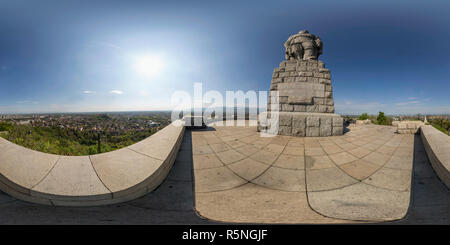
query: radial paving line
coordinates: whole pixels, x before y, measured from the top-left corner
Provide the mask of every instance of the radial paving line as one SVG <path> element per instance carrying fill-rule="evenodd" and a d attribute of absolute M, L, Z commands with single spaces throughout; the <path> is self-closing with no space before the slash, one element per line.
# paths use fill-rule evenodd
<path fill-rule="evenodd" d="M 382 221 L 399 219 L 405 215 L 409 205 L 411 170 L 412 159 L 408 161 L 412 144 L 411 138 L 395 135 L 392 127 L 362 125 L 349 127 L 350 131 L 343 136 L 301 138 L 289 136 L 276 136 L 270 139 L 261 138 L 254 127 L 213 127 L 206 131 L 192 131 L 192 138 L 194 161 L 196 209 L 204 217 L 217 221 L 252 223 L 328 223 L 362 221 Z"/>
<path fill-rule="evenodd" d="M 193 131 L 193 138 L 196 200 L 196 210 L 203 216 L 209 219 L 220 221 L 251 223 L 255 222 L 264 223 L 314 223 L 341 222 L 337 220 L 328 219 L 316 213 L 309 208 L 306 199 L 306 193 L 303 187 L 297 184 L 299 175 L 304 177 L 304 169 L 297 171 L 289 169 L 284 169 L 274 166 L 281 155 L 287 156 L 284 151 L 291 137 L 278 136 L 273 138 L 260 139 L 254 127 L 215 127 L 216 133 L 209 131 Z M 207 142 L 204 138 L 204 134 L 214 134 L 218 137 L 229 137 L 246 132 L 252 132 L 252 136 L 248 136 L 243 139 L 248 145 L 260 148 L 257 152 L 248 152 L 243 158 L 228 164 L 227 166 L 238 164 L 244 168 L 234 169 L 233 175 L 227 175 L 224 167 L 214 168 L 216 172 L 206 172 L 201 168 L 206 160 L 211 162 L 219 158 L 216 151 L 210 158 L 199 160 L 198 156 L 205 152 L 202 148 L 206 149 L 210 148 Z M 246 182 L 237 182 L 233 179 L 237 175 Z M 262 168 L 258 169 L 250 164 L 259 164 Z M 279 181 L 282 175 L 287 181 Z M 232 142 L 228 144 L 234 150 Z M 249 141 L 249 137 L 257 137 Z M 237 144 L 238 149 L 242 144 Z M 252 178 L 246 177 L 253 174 Z"/>
<path fill-rule="evenodd" d="M 35 203 L 60 206 L 88 206 L 112 204 L 131 200 L 142 196 L 159 186 L 170 170 L 174 162 L 184 134 L 184 127 L 173 123 L 149 137 L 133 145 L 111 152 L 88 156 L 61 156 L 34 151 L 12 143 L 0 137 L 0 190 L 18 199 Z"/>
<path fill-rule="evenodd" d="M 389 170 L 385 165 L 394 158 L 392 155 L 386 162 L 381 163 L 376 159 L 371 159 L 372 163 L 380 166 L 368 176 L 352 184 L 331 189 L 323 189 L 319 191 L 308 191 L 308 197 L 309 203 L 314 210 L 328 217 L 332 217 L 341 219 L 371 221 L 383 221 L 401 219 L 406 215 L 409 205 L 410 200 L 411 178 L 411 170 L 407 171 L 403 170 Z M 387 144 L 388 140 L 382 145 L 368 155 L 376 153 L 382 147 Z M 402 175 L 395 174 L 391 173 L 394 171 L 403 171 Z M 407 164 L 412 165 L 412 158 Z M 346 163 L 342 164 L 337 164 L 338 168 Z M 403 143 L 399 143 L 398 148 Z M 412 143 L 407 145 L 413 146 Z M 410 154 L 412 157 L 412 150 Z"/>

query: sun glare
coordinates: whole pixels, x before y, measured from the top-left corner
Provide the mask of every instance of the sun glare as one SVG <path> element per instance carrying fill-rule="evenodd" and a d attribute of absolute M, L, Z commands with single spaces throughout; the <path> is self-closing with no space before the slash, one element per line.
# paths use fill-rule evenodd
<path fill-rule="evenodd" d="M 160 56 L 146 55 L 148 56 L 142 56 L 137 58 L 135 66 L 135 69 L 138 74 L 142 76 L 149 77 L 153 77 L 159 75 L 162 71 L 164 67 L 164 63 Z"/>

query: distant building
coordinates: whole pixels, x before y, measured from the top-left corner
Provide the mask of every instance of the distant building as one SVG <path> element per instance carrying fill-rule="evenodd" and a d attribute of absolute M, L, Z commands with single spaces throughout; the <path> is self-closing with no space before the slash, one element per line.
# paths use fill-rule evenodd
<path fill-rule="evenodd" d="M 18 124 L 23 125 L 27 125 L 31 123 L 31 120 L 20 120 L 18 123 Z"/>
<path fill-rule="evenodd" d="M 150 121 L 149 120 L 148 125 L 153 128 L 154 127 L 158 127 L 160 124 L 156 122 Z"/>

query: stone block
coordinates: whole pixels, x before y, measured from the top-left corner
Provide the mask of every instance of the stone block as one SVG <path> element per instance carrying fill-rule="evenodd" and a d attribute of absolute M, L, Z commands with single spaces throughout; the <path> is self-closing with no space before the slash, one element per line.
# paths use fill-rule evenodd
<path fill-rule="evenodd" d="M 294 77 L 288 77 L 284 78 L 284 80 L 285 83 L 290 83 L 295 82 L 296 78 Z"/>
<path fill-rule="evenodd" d="M 282 113 L 280 113 L 279 118 L 279 125 L 282 126 L 291 126 L 292 124 L 292 114 Z"/>
<path fill-rule="evenodd" d="M 331 136 L 332 134 L 332 129 L 331 125 L 329 126 L 325 126 L 321 125 L 320 128 L 320 136 L 322 137 Z"/>
<path fill-rule="evenodd" d="M 328 106 L 324 105 L 320 105 L 319 103 L 318 108 L 318 112 L 322 113 L 326 113 L 328 110 Z"/>
<path fill-rule="evenodd" d="M 323 91 L 325 90 L 325 86 L 322 84 L 312 84 L 311 86 L 313 90 L 318 91 Z"/>
<path fill-rule="evenodd" d="M 400 134 L 409 134 L 409 130 L 407 129 L 399 129 L 396 131 Z"/>
<path fill-rule="evenodd" d="M 341 117 L 334 117 L 332 120 L 332 126 L 335 127 L 343 127 L 343 118 Z"/>
<path fill-rule="evenodd" d="M 307 117 L 307 127 L 319 127 L 320 125 L 320 118 L 318 117 Z"/>
<path fill-rule="evenodd" d="M 306 134 L 306 117 L 301 115 L 294 115 L 292 119 L 292 134 L 296 136 L 305 136 Z"/>
<path fill-rule="evenodd" d="M 319 78 L 323 78 L 323 74 L 321 73 L 315 72 L 313 75 L 314 77 Z"/>
<path fill-rule="evenodd" d="M 272 83 L 270 87 L 270 90 L 277 90 L 277 84 L 276 83 Z"/>
<path fill-rule="evenodd" d="M 343 133 L 343 126 L 334 126 L 333 124 L 332 131 L 332 135 L 342 135 Z"/>
<path fill-rule="evenodd" d="M 323 105 L 325 101 L 325 100 L 326 99 L 322 98 L 315 97 L 314 100 L 314 104 L 319 105 Z"/>
<path fill-rule="evenodd" d="M 306 110 L 306 105 L 294 105 L 294 112 L 305 112 Z"/>
<path fill-rule="evenodd" d="M 326 113 L 334 113 L 335 111 L 334 106 L 327 106 L 326 111 Z"/>
<path fill-rule="evenodd" d="M 307 105 L 306 108 L 306 112 L 316 112 L 318 110 L 317 105 Z"/>
<path fill-rule="evenodd" d="M 309 66 L 307 67 L 307 71 L 313 71 L 311 72 L 316 71 L 317 71 L 317 67 Z"/>
<path fill-rule="evenodd" d="M 307 67 L 317 68 L 317 62 L 316 62 L 309 60 L 307 64 Z"/>
<path fill-rule="evenodd" d="M 295 77 L 295 82 L 307 82 L 307 77 Z"/>
<path fill-rule="evenodd" d="M 292 135 L 292 127 L 290 126 L 284 126 L 280 125 L 279 128 L 278 134 L 281 135 L 288 135 L 286 136 Z"/>
<path fill-rule="evenodd" d="M 316 137 L 320 136 L 320 128 L 318 127 L 306 127 L 306 136 L 309 137 Z"/>
<path fill-rule="evenodd" d="M 282 103 L 288 103 L 288 96 L 279 96 L 279 101 L 280 105 Z"/>
<path fill-rule="evenodd" d="M 371 120 L 370 119 L 366 119 L 364 120 L 356 120 L 355 124 L 359 125 L 366 124 L 370 124 L 371 122 Z"/>
<path fill-rule="evenodd" d="M 295 71 L 296 69 L 296 65 L 292 64 L 286 64 L 285 69 L 285 71 Z"/>
<path fill-rule="evenodd" d="M 299 76 L 308 77 L 312 77 L 313 75 L 313 73 L 308 71 L 309 72 L 301 72 L 300 71 Z"/>
<path fill-rule="evenodd" d="M 280 111 L 292 112 L 294 109 L 292 104 L 282 104 L 282 110 Z M 291 98 L 290 96 L 289 98 Z M 289 100 L 288 101 L 289 103 Z"/>
<path fill-rule="evenodd" d="M 332 98 L 328 98 L 326 99 L 324 104 L 332 106 L 333 104 L 334 106 L 334 102 Z"/>
<path fill-rule="evenodd" d="M 332 117 L 321 117 L 320 123 L 321 127 L 323 125 L 329 127 L 327 126 L 331 127 L 332 125 Z"/>
<path fill-rule="evenodd" d="M 305 128 L 306 126 L 306 116 L 302 115 L 293 115 L 292 118 L 292 124 L 293 128 Z"/>
<path fill-rule="evenodd" d="M 320 122 L 320 136 L 331 136 L 332 134 L 332 118 L 330 117 L 321 117 Z"/>
<path fill-rule="evenodd" d="M 292 127 L 292 135 L 295 136 L 302 137 L 306 136 L 306 127 L 303 128 L 299 127 Z"/>
<path fill-rule="evenodd" d="M 282 83 L 283 81 L 283 79 L 281 78 L 276 78 L 272 79 L 272 83 L 271 81 L 272 85 L 274 83 Z"/>
<path fill-rule="evenodd" d="M 288 101 L 288 103 L 292 105 L 297 104 L 313 104 L 313 97 L 311 96 L 289 96 Z M 293 111 L 292 109 L 291 111 Z"/>

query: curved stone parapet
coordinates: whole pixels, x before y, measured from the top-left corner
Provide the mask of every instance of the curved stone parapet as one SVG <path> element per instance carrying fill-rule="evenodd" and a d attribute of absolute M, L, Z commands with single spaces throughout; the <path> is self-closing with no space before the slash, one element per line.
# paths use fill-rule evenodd
<path fill-rule="evenodd" d="M 422 140 L 424 143 L 425 150 L 427 154 L 431 164 L 435 171 L 438 176 L 445 185 L 450 189 L 450 137 L 436 129 L 432 126 L 428 125 L 425 125 L 420 128 Z"/>
<path fill-rule="evenodd" d="M 161 184 L 171 168 L 174 162 L 184 134 L 184 126 L 179 126 L 174 122 L 153 135 L 133 145 L 111 152 L 88 156 L 62 156 L 44 153 L 25 148 L 10 142 L 0 137 L 0 190 L 18 199 L 35 203 L 59 206 L 86 206 L 103 205 L 123 202 L 137 198 L 153 190 Z"/>

